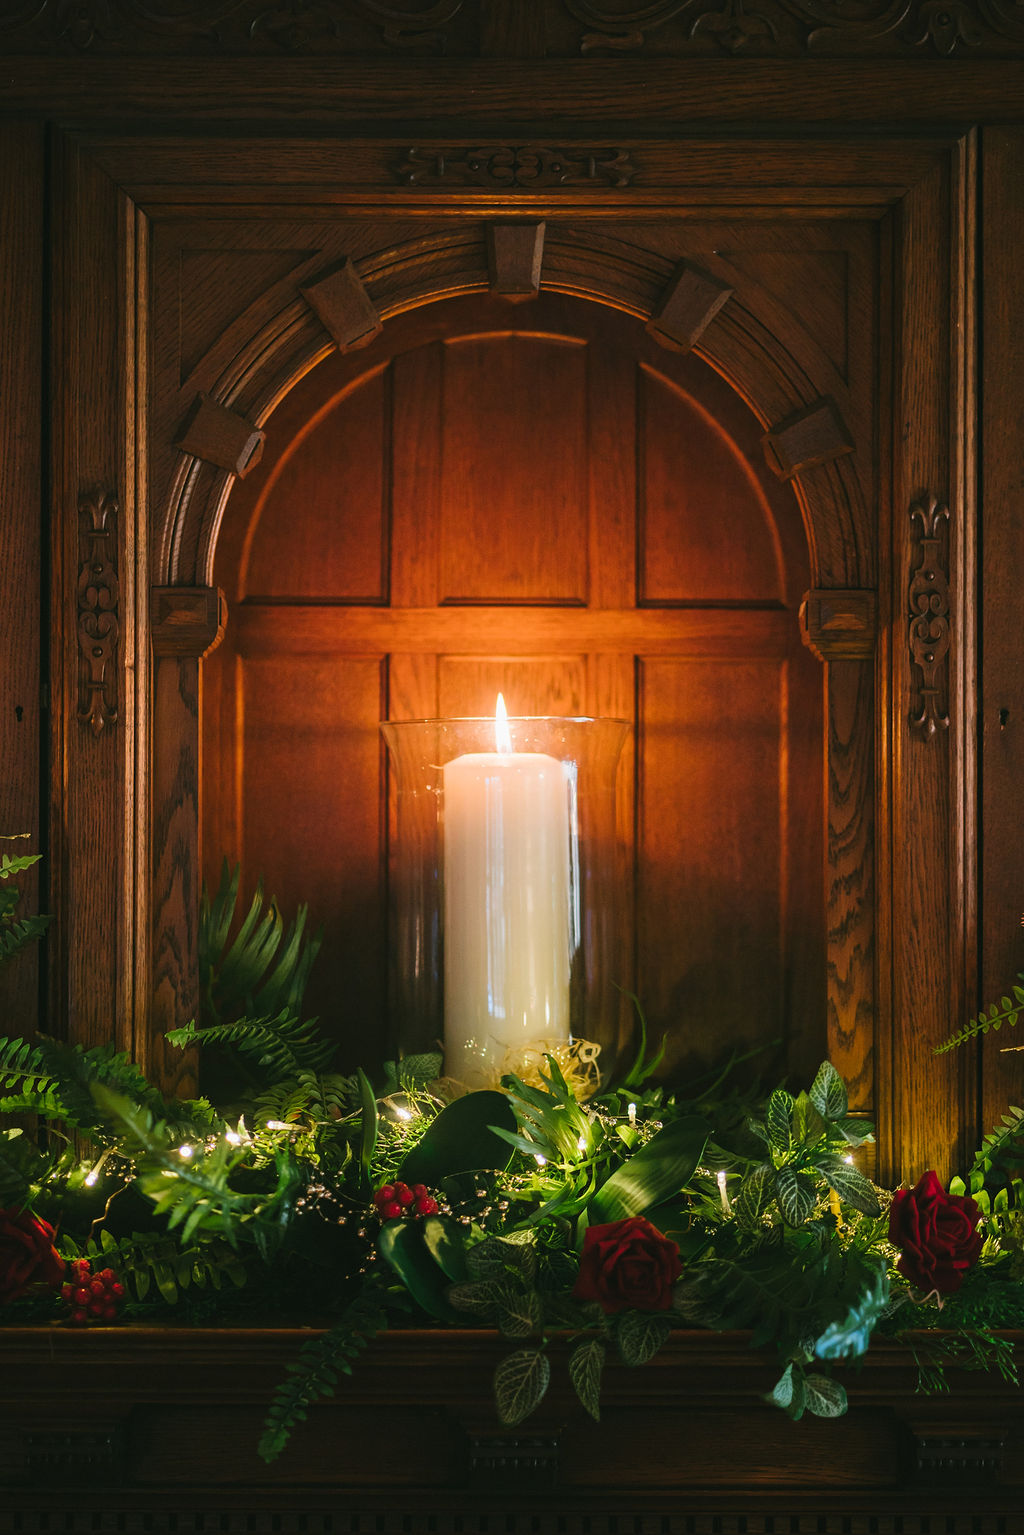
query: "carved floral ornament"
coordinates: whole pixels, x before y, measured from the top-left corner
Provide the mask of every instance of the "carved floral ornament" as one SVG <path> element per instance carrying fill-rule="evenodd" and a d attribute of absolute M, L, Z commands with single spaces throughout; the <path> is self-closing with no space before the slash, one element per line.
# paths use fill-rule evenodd
<path fill-rule="evenodd" d="M 643 0 L 521 0 L 523 17 L 537 37 L 536 8 L 544 7 L 540 44 L 523 50 L 567 57 L 596 53 L 655 53 L 672 56 L 726 53 L 773 57 L 826 56 L 879 57 L 921 54 L 1006 56 L 1024 52 L 1024 9 L 1019 0 Z M 382 50 L 472 56 L 483 52 L 517 54 L 514 7 L 502 43 L 486 43 L 489 0 L 14 0 L 0 13 L 0 31 L 11 52 L 91 51 L 98 54 L 201 55 L 264 53 L 371 54 Z"/>
<path fill-rule="evenodd" d="M 915 695 L 909 721 L 912 730 L 926 740 L 949 728 L 948 701 L 948 656 L 951 642 L 948 577 L 942 552 L 943 530 L 949 519 L 949 510 L 932 495 L 913 502 L 909 511 L 913 547 L 921 556 L 911 574 L 909 593 L 910 618 L 908 635 Z"/>
<path fill-rule="evenodd" d="M 403 184 L 417 187 L 468 186 L 530 190 L 536 188 L 606 184 L 616 187 L 628 186 L 637 171 L 628 151 L 608 147 L 567 149 L 532 145 L 528 146 L 494 146 L 463 150 L 410 148 L 402 160 L 394 166 L 394 173 Z"/>
<path fill-rule="evenodd" d="M 119 633 L 118 607 L 119 588 L 114 556 L 115 521 L 119 508 L 113 492 L 96 490 L 83 494 L 79 500 L 80 532 L 80 560 L 78 586 L 78 619 L 77 628 L 80 662 L 80 701 L 78 717 L 97 736 L 117 721 L 117 671 L 115 659 Z"/>

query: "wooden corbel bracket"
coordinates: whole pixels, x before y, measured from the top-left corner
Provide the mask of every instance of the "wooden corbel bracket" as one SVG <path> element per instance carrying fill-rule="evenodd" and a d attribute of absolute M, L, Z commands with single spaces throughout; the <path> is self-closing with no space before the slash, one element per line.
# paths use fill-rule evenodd
<path fill-rule="evenodd" d="M 877 600 L 875 591 L 866 589 L 817 589 L 806 592 L 800 608 L 800 624 L 803 643 L 822 661 L 869 659 L 874 653 L 877 622 Z"/>
<path fill-rule="evenodd" d="M 151 633 L 154 654 L 158 657 L 203 658 L 213 650 L 223 637 L 227 612 L 226 600 L 221 589 L 213 587 L 166 586 L 151 588 Z"/>

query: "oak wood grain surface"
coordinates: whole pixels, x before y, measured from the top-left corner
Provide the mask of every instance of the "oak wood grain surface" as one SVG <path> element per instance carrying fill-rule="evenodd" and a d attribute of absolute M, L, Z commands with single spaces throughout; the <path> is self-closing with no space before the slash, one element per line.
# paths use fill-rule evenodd
<path fill-rule="evenodd" d="M 0 414 L 0 460 L 4 467 L 0 500 L 0 563 L 7 593 L 1 626 L 3 660 L 0 670 L 0 832 L 5 836 L 28 834 L 29 842 L 2 843 L 2 850 L 13 855 L 40 852 L 40 751 L 44 719 L 42 687 L 42 495 L 43 403 L 41 392 L 43 281 L 39 259 L 43 222 L 43 141 L 40 129 L 31 123 L 5 123 L 0 130 L 0 202 L 7 211 L 0 228 L 0 258 L 5 276 L 0 288 L 0 369 L 9 401 L 20 406 Z M 12 1017 L 24 1020 L 26 1032 L 34 1027 L 38 1013 L 38 954 L 32 946 L 0 971 L 0 1005 Z M 19 917 L 39 911 L 39 866 L 18 878 L 22 895 Z"/>

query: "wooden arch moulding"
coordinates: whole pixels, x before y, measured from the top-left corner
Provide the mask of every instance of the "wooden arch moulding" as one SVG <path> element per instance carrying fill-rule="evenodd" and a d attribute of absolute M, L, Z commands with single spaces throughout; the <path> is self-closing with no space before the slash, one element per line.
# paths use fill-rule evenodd
<path fill-rule="evenodd" d="M 101 336 L 130 405 L 127 424 L 114 396 L 88 407 L 84 364 L 61 377 L 68 441 L 92 441 L 87 412 L 101 412 L 108 451 L 89 476 L 122 492 L 124 553 L 139 593 L 152 590 L 153 618 L 140 601 L 125 628 L 125 660 L 153 645 L 153 675 L 136 668 L 136 709 L 152 706 L 152 756 L 135 720 L 134 748 L 151 790 L 116 861 L 143 893 L 110 932 L 135 981 L 126 1041 L 168 1077 L 155 1041 L 194 1008 L 198 840 L 200 655 L 215 641 L 222 617 L 212 578 L 218 531 L 232 483 L 256 463 L 275 408 L 294 384 L 339 346 L 368 345 L 394 316 L 457 295 L 540 288 L 624 310 L 672 348 L 689 347 L 725 379 L 761 421 L 766 464 L 792 487 L 804 519 L 811 580 L 803 617 L 804 639 L 824 662 L 829 1045 L 838 1066 L 853 1076 L 858 1103 L 890 1128 L 878 1151 L 881 1172 L 946 1163 L 960 1136 L 973 1138 L 969 1068 L 931 1060 L 931 1048 L 972 994 L 973 691 L 967 596 L 973 575 L 973 508 L 970 501 L 972 145 L 969 140 L 631 146 L 638 174 L 628 185 L 560 189 L 395 188 L 396 144 L 323 146 L 324 174 L 335 161 L 332 204 L 292 213 L 276 205 L 310 147 L 283 148 L 274 162 L 281 184 L 246 192 L 245 147 L 222 141 L 193 165 L 176 142 L 104 139 L 93 145 L 66 140 L 58 158 L 64 237 L 57 282 L 78 341 L 91 323 L 76 295 L 103 286 L 131 323 Z M 948 728 L 926 743 L 910 732 L 909 698 L 920 677 L 907 641 L 910 574 L 920 555 L 908 508 L 930 494 L 948 506 Z M 808 291 L 805 266 L 768 233 L 773 215 L 809 245 L 823 281 Z M 495 258 L 493 221 L 526 224 L 529 232 Z M 111 788 L 124 823 L 130 775 L 123 767 Z M 100 932 L 72 934 L 70 970 Z M 80 491 L 68 452 L 57 495 Z M 235 177 L 216 221 L 202 210 Z M 146 486 L 135 503 L 123 486 Z M 829 239 L 842 224 L 848 244 Z"/>

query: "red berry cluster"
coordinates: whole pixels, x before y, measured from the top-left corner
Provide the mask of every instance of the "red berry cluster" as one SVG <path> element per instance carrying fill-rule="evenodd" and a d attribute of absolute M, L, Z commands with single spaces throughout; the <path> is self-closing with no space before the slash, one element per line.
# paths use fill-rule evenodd
<path fill-rule="evenodd" d="M 89 1259 L 79 1258 L 70 1263 L 71 1280 L 62 1285 L 61 1294 L 69 1309 L 67 1320 L 70 1325 L 84 1326 L 92 1322 L 112 1322 L 117 1319 L 119 1305 L 125 1294 L 124 1286 L 119 1282 L 115 1271 L 109 1267 L 94 1273 Z"/>
<path fill-rule="evenodd" d="M 390 1220 L 408 1214 L 415 1216 L 426 1216 L 438 1213 L 438 1204 L 424 1184 L 417 1184 L 410 1187 L 402 1181 L 391 1184 L 386 1184 L 376 1191 L 373 1197 L 377 1212 L 382 1220 Z"/>

